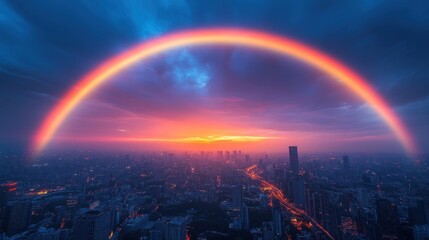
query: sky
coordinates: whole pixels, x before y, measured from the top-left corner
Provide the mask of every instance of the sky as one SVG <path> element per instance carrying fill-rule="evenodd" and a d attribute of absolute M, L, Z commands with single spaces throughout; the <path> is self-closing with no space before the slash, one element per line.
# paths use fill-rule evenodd
<path fill-rule="evenodd" d="M 426 1 L 254 1 L 202 1 L 196 0 L 176 1 L 59 1 L 45 0 L 33 1 L 16 0 L 0 2 L 0 150 L 27 149 L 34 134 L 44 118 L 65 93 L 84 75 L 103 61 L 149 39 L 179 30 L 213 27 L 234 27 L 260 30 L 296 39 L 332 56 L 362 75 L 388 102 L 410 131 L 422 152 L 429 152 L 429 30 L 429 6 Z M 308 151 L 371 152 L 403 152 L 402 148 L 390 129 L 366 103 L 322 72 L 294 59 L 268 52 L 236 46 L 205 46 L 181 48 L 159 54 L 124 71 L 96 90 L 75 109 L 56 134 L 49 147 L 76 149 L 88 148 L 105 149 L 178 150 L 219 150 L 234 149 L 266 151 L 286 151 L 288 145 L 297 145 Z"/>

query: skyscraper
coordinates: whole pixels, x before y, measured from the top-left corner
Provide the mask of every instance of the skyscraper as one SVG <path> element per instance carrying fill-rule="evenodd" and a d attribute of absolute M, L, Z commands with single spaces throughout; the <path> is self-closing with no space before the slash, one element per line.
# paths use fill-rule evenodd
<path fill-rule="evenodd" d="M 161 240 L 165 239 L 167 223 L 168 223 L 167 219 L 164 217 L 163 217 L 154 222 L 154 226 L 150 232 L 150 240 Z"/>
<path fill-rule="evenodd" d="M 345 171 L 349 171 L 350 166 L 349 157 L 348 155 L 344 155 L 342 159 L 343 161 L 343 165 L 342 163 L 343 167 L 344 172 Z"/>
<path fill-rule="evenodd" d="M 25 230 L 28 226 L 30 222 L 31 212 L 32 205 L 30 201 L 16 201 L 18 202 L 14 202 L 7 206 L 6 212 L 5 215 L 5 221 L 3 222 L 4 230 L 6 231 L 7 235 L 13 235 Z"/>
<path fill-rule="evenodd" d="M 415 206 L 413 206 L 409 207 L 408 212 L 409 220 L 410 224 L 415 225 L 423 225 L 428 223 L 427 220 L 426 211 L 424 201 L 420 199 L 416 201 Z"/>
<path fill-rule="evenodd" d="M 376 202 L 377 221 L 380 231 L 381 235 L 395 236 L 397 234 L 397 230 L 399 226 L 399 216 L 397 208 L 397 206 L 393 203 L 386 199 L 377 199 Z"/>
<path fill-rule="evenodd" d="M 262 236 L 263 240 L 272 240 L 273 238 L 273 223 L 271 222 L 263 222 L 262 225 Z"/>
<path fill-rule="evenodd" d="M 289 150 L 290 170 L 295 173 L 298 173 L 299 169 L 298 154 L 297 146 L 289 146 Z"/>
<path fill-rule="evenodd" d="M 7 206 L 8 198 L 9 189 L 5 186 L 1 186 L 0 184 L 0 209 L 5 208 Z"/>
<path fill-rule="evenodd" d="M 305 188 L 304 181 L 299 175 L 297 178 L 293 180 L 292 186 L 293 190 L 292 194 L 294 203 L 300 207 L 300 208 L 304 208 L 305 204 Z"/>
<path fill-rule="evenodd" d="M 108 239 L 110 231 L 110 215 L 105 212 L 97 211 L 89 211 L 84 214 L 76 218 L 74 223 L 73 230 L 73 235 L 72 240 L 101 240 Z"/>
<path fill-rule="evenodd" d="M 1 183 L 0 186 L 0 208 L 4 208 L 7 206 L 7 202 L 13 199 L 13 197 L 15 194 L 17 187 L 17 182 L 8 182 L 4 183 Z"/>
<path fill-rule="evenodd" d="M 5 217 L 7 206 L 7 205 L 9 198 L 9 188 L 4 184 L 0 184 L 0 233 L 6 231 L 4 228 L 4 221 L 6 221 L 6 215 Z"/>
<path fill-rule="evenodd" d="M 174 217 L 167 225 L 166 236 L 166 240 L 185 240 L 186 238 L 186 231 L 187 219 L 183 217 Z"/>
<path fill-rule="evenodd" d="M 283 231 L 282 230 L 282 218 L 281 211 L 279 209 L 275 209 L 274 211 L 273 209 L 273 230 L 274 236 L 278 237 L 276 238 L 281 238 L 282 236 Z"/>
<path fill-rule="evenodd" d="M 280 238 L 281 239 L 283 232 L 283 227 L 281 210 L 279 201 L 277 199 L 273 199 L 273 234 L 276 238 Z"/>
<path fill-rule="evenodd" d="M 237 185 L 233 187 L 232 192 L 232 207 L 236 209 L 241 209 L 243 200 L 242 186 L 241 185 Z"/>
<path fill-rule="evenodd" d="M 244 230 L 249 230 L 249 211 L 247 206 L 245 205 L 244 204 L 241 208 L 240 215 L 240 221 L 241 229 Z"/>

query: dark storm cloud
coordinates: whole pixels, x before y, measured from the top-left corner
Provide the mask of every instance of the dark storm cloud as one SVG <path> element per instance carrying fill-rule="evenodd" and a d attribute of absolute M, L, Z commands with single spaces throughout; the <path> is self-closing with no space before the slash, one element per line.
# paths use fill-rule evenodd
<path fill-rule="evenodd" d="M 2 134 L 0 141 L 6 143 L 13 135 L 27 139 L 50 108 L 79 77 L 105 59 L 145 39 L 179 29 L 210 26 L 236 26 L 263 29 L 296 38 L 319 48 L 343 61 L 368 79 L 380 93 L 384 95 L 415 133 L 424 147 L 428 146 L 427 114 L 421 114 L 429 108 L 429 57 L 428 52 L 429 32 L 429 10 L 426 1 L 297 1 L 138 1 L 17 1 L 0 2 L 0 80 L 2 117 L 0 127 Z M 157 113 L 166 116 L 201 110 L 208 102 L 203 100 L 209 96 L 213 105 L 227 104 L 236 111 L 265 113 L 272 120 L 269 124 L 276 128 L 274 122 L 286 119 L 310 123 L 309 129 L 318 124 L 328 127 L 337 125 L 339 129 L 375 129 L 379 124 L 360 118 L 364 113 L 362 103 L 347 91 L 343 91 L 321 73 L 294 61 L 267 54 L 249 52 L 240 48 L 230 48 L 222 51 L 200 50 L 179 51 L 174 54 L 166 54 L 153 60 L 153 65 L 145 69 L 140 65 L 118 77 L 128 78 L 128 83 L 115 81 L 106 90 L 97 92 L 89 101 L 103 100 L 114 107 L 135 114 Z M 344 109 L 354 108 L 354 114 L 343 116 Z M 281 109 L 291 116 L 276 114 Z M 158 99 L 160 95 L 170 97 Z"/>

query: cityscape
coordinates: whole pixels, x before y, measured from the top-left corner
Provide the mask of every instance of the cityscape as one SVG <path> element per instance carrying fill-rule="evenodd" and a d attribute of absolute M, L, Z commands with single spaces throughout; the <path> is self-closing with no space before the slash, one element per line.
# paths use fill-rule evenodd
<path fill-rule="evenodd" d="M 167 152 L 137 153 L 118 152 L 114 153 L 83 152 L 51 153 L 42 157 L 36 162 L 29 162 L 26 156 L 2 154 L 2 179 L 12 179 L 1 184 L 1 212 L 3 239 L 264 239 L 426 239 L 428 235 L 427 219 L 428 207 L 429 160 L 412 162 L 398 154 L 364 154 L 342 155 L 331 153 L 298 154 L 298 146 L 289 146 L 289 154 L 250 154 L 240 151 L 194 152 L 172 153 Z"/>
<path fill-rule="evenodd" d="M 0 240 L 429 240 L 429 6 L 425 0 L 338 1 L 334 0 L 310 1 L 251 0 L 211 1 L 190 0 L 58 1 L 0 0 Z"/>

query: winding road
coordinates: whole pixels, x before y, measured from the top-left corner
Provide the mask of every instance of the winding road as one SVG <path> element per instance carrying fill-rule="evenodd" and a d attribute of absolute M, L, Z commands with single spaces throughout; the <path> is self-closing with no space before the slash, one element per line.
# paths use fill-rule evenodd
<path fill-rule="evenodd" d="M 287 199 L 279 188 L 264 179 L 258 174 L 258 170 L 257 165 L 252 165 L 244 170 L 245 174 L 250 178 L 259 182 L 264 188 L 268 188 L 270 192 L 270 196 L 278 200 L 282 206 L 286 208 L 289 212 L 296 216 L 304 219 L 310 222 L 317 228 L 325 234 L 330 239 L 334 240 L 334 237 L 321 225 L 317 221 L 311 217 L 303 210 L 297 207 Z"/>

